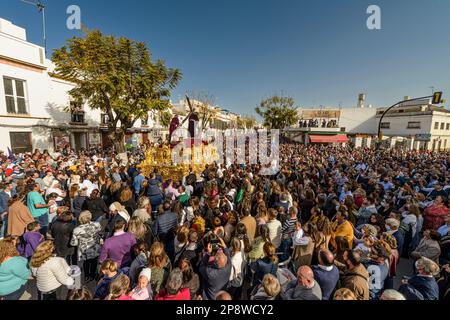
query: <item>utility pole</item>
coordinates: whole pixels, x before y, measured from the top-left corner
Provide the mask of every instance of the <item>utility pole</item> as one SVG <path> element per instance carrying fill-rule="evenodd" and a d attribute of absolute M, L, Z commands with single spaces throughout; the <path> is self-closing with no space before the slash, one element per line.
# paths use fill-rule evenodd
<path fill-rule="evenodd" d="M 35 1 L 24 0 L 20 0 L 23 2 L 34 6 L 38 9 L 38 12 L 42 14 L 42 24 L 43 40 L 43 44 L 45 52 L 46 57 L 47 55 L 47 47 L 46 30 L 46 26 L 45 9 L 46 5 L 39 0 Z"/>

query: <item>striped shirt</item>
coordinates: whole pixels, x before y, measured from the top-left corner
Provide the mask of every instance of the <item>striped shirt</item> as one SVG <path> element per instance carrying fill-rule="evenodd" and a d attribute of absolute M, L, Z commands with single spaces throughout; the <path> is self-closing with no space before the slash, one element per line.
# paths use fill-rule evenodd
<path fill-rule="evenodd" d="M 295 218 L 289 217 L 284 223 L 282 227 L 282 235 L 289 235 L 295 231 L 295 225 L 298 220 L 296 216 Z"/>

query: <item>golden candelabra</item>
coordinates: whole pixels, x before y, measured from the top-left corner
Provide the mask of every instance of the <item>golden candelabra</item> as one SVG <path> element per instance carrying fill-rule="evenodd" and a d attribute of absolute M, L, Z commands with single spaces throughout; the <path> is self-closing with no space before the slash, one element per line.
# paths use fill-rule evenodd
<path fill-rule="evenodd" d="M 191 168 L 194 173 L 199 173 L 204 170 L 206 164 L 210 164 L 220 159 L 219 158 L 217 150 L 213 145 L 204 145 L 180 148 L 172 148 L 168 144 L 148 148 L 145 153 L 145 160 L 141 162 L 138 166 L 142 171 L 146 177 L 150 177 L 156 168 L 164 179 L 173 179 L 180 180 L 189 173 Z"/>

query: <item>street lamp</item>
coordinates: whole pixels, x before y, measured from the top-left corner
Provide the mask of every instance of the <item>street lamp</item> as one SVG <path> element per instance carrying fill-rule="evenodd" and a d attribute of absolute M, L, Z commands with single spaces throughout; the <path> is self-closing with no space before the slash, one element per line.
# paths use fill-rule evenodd
<path fill-rule="evenodd" d="M 386 110 L 384 112 L 380 118 L 378 126 L 378 140 L 377 149 L 380 149 L 382 141 L 383 136 L 382 135 L 381 127 L 382 121 L 385 116 L 389 111 L 398 106 L 404 103 L 414 101 L 432 98 L 432 104 L 439 104 L 444 102 L 445 101 L 442 97 L 442 92 L 436 92 L 432 94 L 434 95 L 422 97 L 410 99 L 405 100 L 398 102 L 390 107 Z"/>
<path fill-rule="evenodd" d="M 46 32 L 46 28 L 45 9 L 46 5 L 39 0 L 34 1 L 24 0 L 20 0 L 23 2 L 27 4 L 35 6 L 38 10 L 38 12 L 42 14 L 42 19 L 43 43 L 45 51 L 45 54 L 47 54 L 47 47 Z"/>

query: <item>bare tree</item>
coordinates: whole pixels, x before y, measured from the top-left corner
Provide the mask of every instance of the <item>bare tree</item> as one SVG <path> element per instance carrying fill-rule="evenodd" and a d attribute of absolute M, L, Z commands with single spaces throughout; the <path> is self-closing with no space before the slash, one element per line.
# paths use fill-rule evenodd
<path fill-rule="evenodd" d="M 195 92 L 197 91 L 192 91 L 188 93 L 188 95 L 191 101 L 194 110 L 189 110 L 192 112 L 197 112 L 202 130 L 208 128 L 219 112 L 215 105 L 216 98 L 211 94 L 205 91 Z"/>

